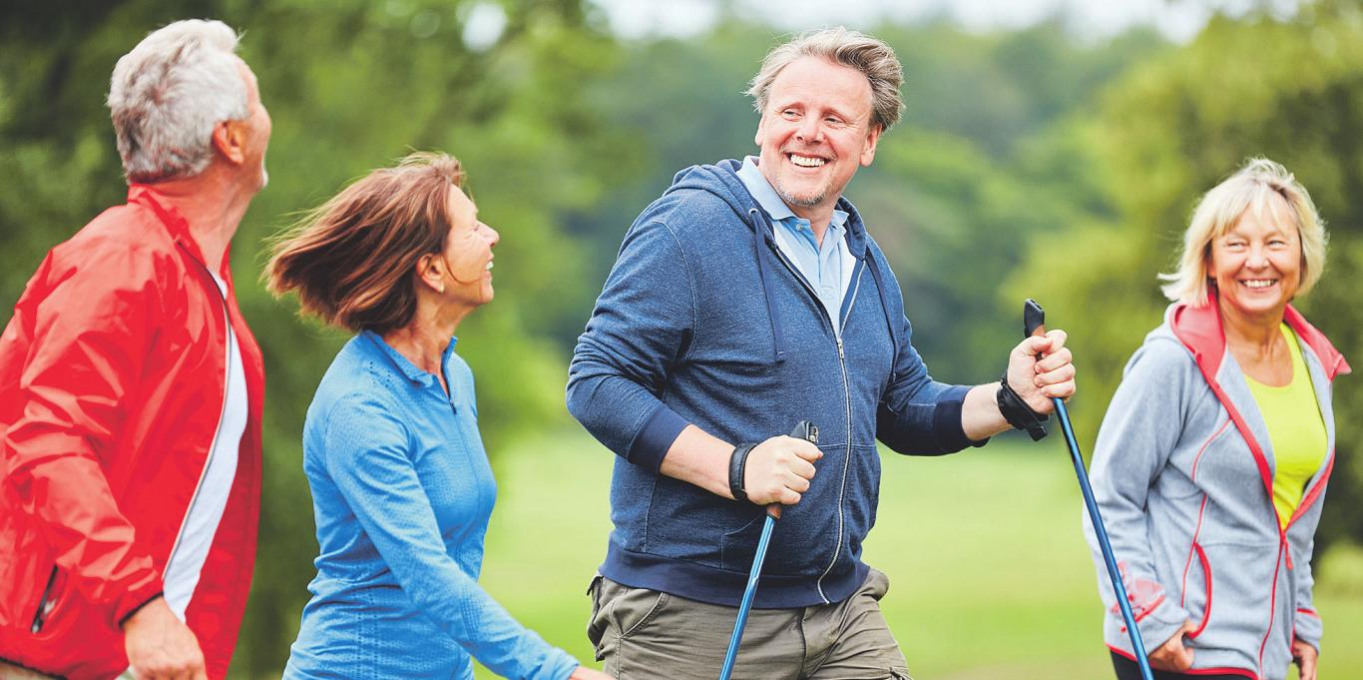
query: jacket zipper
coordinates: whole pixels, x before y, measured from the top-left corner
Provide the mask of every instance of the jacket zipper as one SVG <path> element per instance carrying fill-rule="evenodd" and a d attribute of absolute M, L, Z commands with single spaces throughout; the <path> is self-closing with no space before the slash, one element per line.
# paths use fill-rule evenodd
<path fill-rule="evenodd" d="M 834 555 L 825 569 L 816 582 L 816 587 L 823 602 L 827 604 L 832 603 L 822 589 L 822 583 L 835 565 L 839 557 L 844 537 L 844 505 L 846 482 L 852 454 L 852 415 L 850 397 L 850 386 L 845 363 L 845 353 L 841 333 L 833 325 L 831 317 L 812 287 L 779 249 L 774 248 L 779 259 L 811 295 L 834 335 L 843 382 L 846 411 L 846 448 L 840 486 L 838 504 L 838 532 Z M 849 318 L 859 290 L 860 273 L 856 285 L 851 289 L 852 298 L 848 305 L 847 318 Z"/>
<path fill-rule="evenodd" d="M 224 379 L 222 404 L 215 431 L 210 443 L 208 458 L 205 461 L 183 520 L 165 564 L 167 570 L 162 575 L 163 584 L 169 580 L 169 569 L 181 544 L 188 519 L 199 498 L 204 479 L 211 464 L 226 411 L 230 376 Z M 214 290 L 218 292 L 223 304 L 223 315 L 226 325 L 225 368 L 230 372 L 233 341 L 233 334 L 226 296 L 217 284 L 217 279 L 207 267 L 190 253 L 190 259 L 195 261 L 212 278 Z M 178 246 L 185 247 L 177 241 Z"/>
<path fill-rule="evenodd" d="M 450 409 L 453 416 L 453 428 L 471 473 L 475 478 L 479 476 L 476 459 L 472 454 L 473 449 L 469 446 L 467 437 L 459 420 L 459 410 L 454 403 L 453 383 L 446 371 L 443 359 L 441 366 L 441 377 L 446 381 L 448 392 L 443 395 L 446 405 Z M 476 483 L 478 500 L 481 505 L 487 503 L 484 492 L 483 485 Z M 495 479 L 490 476 L 488 481 L 495 486 Z M 493 506 L 496 502 L 495 492 L 492 501 Z"/>
<path fill-rule="evenodd" d="M 850 398 L 850 386 L 846 369 L 843 343 L 840 334 L 836 338 L 840 367 L 842 371 L 846 409 L 847 427 L 847 443 L 838 501 L 838 538 L 833 558 L 816 583 L 816 588 L 826 604 L 831 602 L 822 589 L 822 584 L 824 580 L 836 564 L 844 538 L 844 505 L 846 483 L 852 455 L 852 416 Z M 852 301 L 853 306 L 855 302 L 855 296 Z"/>
<path fill-rule="evenodd" d="M 39 633 L 46 621 L 47 617 L 55 607 L 55 598 L 52 593 L 58 574 L 58 567 L 54 564 L 48 581 L 44 589 L 31 625 L 31 633 L 35 635 Z"/>

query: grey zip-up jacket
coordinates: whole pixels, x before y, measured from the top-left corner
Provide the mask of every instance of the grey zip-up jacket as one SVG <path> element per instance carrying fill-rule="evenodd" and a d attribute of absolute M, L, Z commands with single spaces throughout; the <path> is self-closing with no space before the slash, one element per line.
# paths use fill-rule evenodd
<path fill-rule="evenodd" d="M 1197 627 L 1187 638 L 1194 655 L 1193 672 L 1239 674 L 1258 680 L 1280 680 L 1287 676 L 1294 636 L 1319 648 L 1322 626 L 1312 603 L 1311 555 L 1325 489 L 1335 458 L 1335 427 L 1332 409 L 1332 379 L 1350 368 L 1326 338 L 1289 305 L 1284 319 L 1298 336 L 1327 432 L 1328 449 L 1322 466 L 1309 481 L 1303 499 L 1284 530 L 1272 501 L 1274 454 L 1267 428 L 1242 372 L 1226 346 L 1215 296 L 1202 306 L 1174 305 L 1130 360 L 1102 424 L 1091 465 L 1092 485 L 1147 652 L 1157 649 L 1190 620 Z M 1105 641 L 1113 651 L 1135 659 L 1088 516 L 1083 527 L 1098 568 L 1099 590 L 1107 610 L 1104 623 Z"/>

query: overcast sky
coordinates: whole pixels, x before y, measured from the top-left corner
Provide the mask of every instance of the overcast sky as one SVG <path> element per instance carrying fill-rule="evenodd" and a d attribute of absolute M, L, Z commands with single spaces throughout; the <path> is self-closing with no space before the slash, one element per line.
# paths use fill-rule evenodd
<path fill-rule="evenodd" d="M 1277 17 L 1286 18 L 1294 13 L 1299 0 L 765 0 L 727 0 L 741 16 L 759 19 L 781 29 L 793 31 L 840 24 L 853 28 L 868 28 L 883 20 L 909 22 L 946 14 L 968 30 L 982 32 L 1023 27 L 1062 12 L 1078 36 L 1106 38 L 1134 25 L 1154 26 L 1171 39 L 1182 42 L 1192 39 L 1216 10 L 1237 16 L 1255 7 L 1268 7 Z M 666 35 L 685 37 L 705 31 L 717 21 L 722 0 L 591 0 L 605 9 L 614 32 L 630 38 Z"/>

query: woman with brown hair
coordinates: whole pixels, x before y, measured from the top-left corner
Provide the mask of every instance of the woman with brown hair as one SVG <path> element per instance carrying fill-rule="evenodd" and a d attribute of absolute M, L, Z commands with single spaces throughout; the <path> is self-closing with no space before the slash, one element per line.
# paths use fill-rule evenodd
<path fill-rule="evenodd" d="M 304 466 L 312 492 L 320 554 L 314 562 L 318 570 L 284 676 L 288 678 L 473 678 L 472 659 L 507 678 L 596 680 L 607 676 L 588 669 L 517 622 L 478 585 L 486 529 L 495 498 L 495 485 L 478 430 L 473 378 L 468 365 L 454 352 L 456 328 L 464 316 L 493 299 L 492 262 L 499 234 L 478 219 L 476 206 L 461 189 L 465 173 L 452 156 L 413 153 L 396 167 L 377 170 L 343 190 L 276 243 L 267 274 L 273 293 L 297 292 L 302 312 L 358 333 L 337 355 L 318 388 L 304 425 Z"/>

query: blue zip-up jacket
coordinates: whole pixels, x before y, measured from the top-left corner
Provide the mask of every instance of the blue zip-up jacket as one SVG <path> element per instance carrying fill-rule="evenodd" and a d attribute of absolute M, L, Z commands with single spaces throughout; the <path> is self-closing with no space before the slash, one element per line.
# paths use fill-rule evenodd
<path fill-rule="evenodd" d="M 289 680 L 346 679 L 474 679 L 473 658 L 500 676 L 521 680 L 566 680 L 579 663 L 520 624 L 479 586 L 485 535 L 496 497 L 496 484 L 479 434 L 473 375 L 451 341 L 441 357 L 448 395 L 435 375 L 419 369 L 370 330 L 348 341 L 327 371 L 308 410 L 304 431 L 304 467 L 312 493 L 320 552 L 314 563 L 318 570 L 283 677 Z"/>
<path fill-rule="evenodd" d="M 822 457 L 813 484 L 798 505 L 787 508 L 775 531 L 754 605 L 760 608 L 801 607 L 844 600 L 863 582 L 868 569 L 860 560 L 862 542 L 875 522 L 880 473 L 876 439 L 904 454 L 935 455 L 958 451 L 971 444 L 961 428 L 961 408 L 968 388 L 933 382 L 914 347 L 900 289 L 884 257 L 851 204 L 840 198 L 839 208 L 849 213 L 846 239 L 856 264 L 841 309 L 842 335 L 839 339 L 817 296 L 775 245 L 772 225 L 735 174 L 741 164 L 728 159 L 715 166 L 695 166 L 678 173 L 670 189 L 643 212 L 627 232 L 614 267 L 574 353 L 567 391 L 568 409 L 595 436 L 617 455 L 611 490 L 613 532 L 601 573 L 612 580 L 704 602 L 738 606 L 763 522 L 762 508 L 724 498 L 659 472 L 663 457 L 688 423 L 728 442 L 760 441 L 787 432 L 804 418 L 819 426 Z"/>

